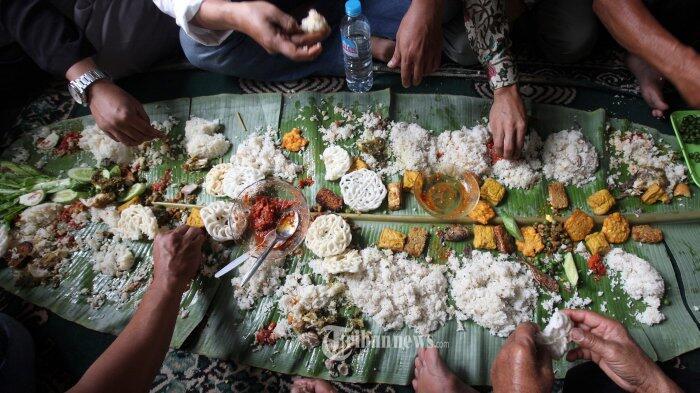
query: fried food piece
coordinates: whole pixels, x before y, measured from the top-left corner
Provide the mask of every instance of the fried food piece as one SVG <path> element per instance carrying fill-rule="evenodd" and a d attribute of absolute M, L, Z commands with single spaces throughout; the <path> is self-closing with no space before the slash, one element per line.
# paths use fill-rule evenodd
<path fill-rule="evenodd" d="M 585 241 L 586 246 L 592 255 L 598 254 L 603 255 L 610 251 L 610 245 L 606 239 L 605 235 L 601 232 L 595 232 L 586 236 Z"/>
<path fill-rule="evenodd" d="M 564 223 L 564 228 L 573 242 L 584 240 L 587 235 L 593 230 L 595 224 L 593 218 L 577 208 L 573 213 Z"/>
<path fill-rule="evenodd" d="M 587 203 L 593 212 L 598 215 L 602 215 L 606 214 L 615 204 L 615 199 L 613 195 L 606 189 L 602 189 L 590 195 L 587 199 Z"/>
<path fill-rule="evenodd" d="M 496 214 L 492 208 L 489 204 L 485 202 L 480 200 L 476 205 L 472 211 L 468 215 L 468 217 L 479 223 L 483 225 L 487 224 L 489 220 L 493 218 Z"/>
<path fill-rule="evenodd" d="M 423 252 L 425 248 L 428 237 L 428 232 L 424 228 L 418 227 L 411 227 L 408 234 L 407 241 L 404 248 L 405 252 L 414 257 L 419 257 Z"/>
<path fill-rule="evenodd" d="M 283 135 L 281 143 L 282 147 L 286 150 L 292 152 L 298 152 L 304 148 L 308 144 L 308 140 L 301 136 L 301 130 L 298 128 L 294 128 Z"/>
<path fill-rule="evenodd" d="M 397 252 L 403 251 L 404 245 L 406 239 L 406 235 L 398 231 L 388 228 L 384 228 L 381 233 L 377 244 L 379 248 L 385 248 Z"/>
<path fill-rule="evenodd" d="M 452 242 L 460 242 L 466 240 L 470 236 L 470 232 L 468 228 L 464 226 L 460 225 L 451 225 L 443 231 L 442 238 L 447 241 Z"/>
<path fill-rule="evenodd" d="M 658 183 L 654 183 L 646 190 L 640 198 L 643 203 L 651 205 L 659 201 L 661 201 L 665 203 L 671 200 L 664 190 Z"/>
<path fill-rule="evenodd" d="M 515 251 L 514 240 L 511 236 L 507 231 L 503 225 L 498 225 L 494 227 L 494 232 L 496 244 L 497 248 L 500 253 L 511 254 Z"/>
<path fill-rule="evenodd" d="M 140 202 L 140 196 L 136 196 L 132 198 L 125 202 L 121 205 L 117 207 L 117 211 L 120 213 L 124 210 L 130 206 L 141 203 Z"/>
<path fill-rule="evenodd" d="M 494 230 L 493 226 L 481 225 L 474 225 L 474 237 L 473 244 L 474 248 L 481 249 L 488 249 L 493 250 L 497 248 L 496 243 Z"/>
<path fill-rule="evenodd" d="M 484 182 L 480 189 L 480 193 L 482 198 L 489 202 L 493 206 L 497 206 L 505 195 L 506 191 L 505 187 L 497 181 L 491 178 L 487 178 Z"/>
<path fill-rule="evenodd" d="M 352 160 L 351 166 L 349 170 L 348 169 L 348 173 L 362 169 L 367 169 L 370 167 L 359 157 L 354 157 Z"/>
<path fill-rule="evenodd" d="M 533 226 L 527 226 L 520 229 L 523 236 L 523 241 L 516 241 L 517 248 L 524 256 L 531 257 L 535 256 L 544 249 L 543 239 L 537 232 Z"/>
<path fill-rule="evenodd" d="M 643 243 L 658 243 L 664 240 L 663 232 L 661 230 L 661 229 L 653 227 L 649 225 L 634 225 L 631 229 L 632 238 L 636 241 Z"/>
<path fill-rule="evenodd" d="M 605 218 L 602 227 L 602 232 L 605 236 L 608 242 L 615 244 L 624 243 L 628 238 L 630 234 L 630 226 L 628 220 L 618 212 L 615 212 Z"/>
<path fill-rule="evenodd" d="M 415 182 L 421 174 L 417 171 L 405 170 L 403 176 L 403 182 L 402 182 L 404 190 L 412 190 Z"/>
<path fill-rule="evenodd" d="M 548 186 L 549 203 L 552 208 L 558 210 L 562 210 L 568 208 L 569 202 L 568 197 L 566 193 L 565 188 L 563 184 L 559 182 L 550 182 Z"/>
<path fill-rule="evenodd" d="M 198 208 L 193 208 L 187 218 L 186 223 L 189 226 L 199 228 L 203 228 L 204 224 L 200 214 L 200 209 Z"/>
<path fill-rule="evenodd" d="M 315 199 L 318 204 L 326 210 L 337 212 L 342 210 L 343 204 L 343 199 L 331 190 L 327 188 L 321 188 L 317 193 Z"/>
<path fill-rule="evenodd" d="M 400 210 L 402 205 L 403 200 L 402 187 L 401 183 L 397 182 L 389 183 L 387 187 L 388 191 L 388 210 Z"/>
<path fill-rule="evenodd" d="M 673 196 L 676 197 L 685 197 L 690 198 L 691 196 L 691 191 L 689 185 L 686 183 L 678 183 L 674 188 L 673 192 Z"/>

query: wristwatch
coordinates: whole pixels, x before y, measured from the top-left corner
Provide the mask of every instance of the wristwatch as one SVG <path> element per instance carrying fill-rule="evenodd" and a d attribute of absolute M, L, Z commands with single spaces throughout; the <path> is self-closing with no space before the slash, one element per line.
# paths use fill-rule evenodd
<path fill-rule="evenodd" d="M 97 69 L 88 71 L 76 79 L 69 82 L 68 87 L 69 92 L 75 101 L 79 104 L 86 106 L 88 106 L 87 91 L 90 86 L 97 81 L 103 79 L 109 79 L 109 76 L 105 73 Z"/>

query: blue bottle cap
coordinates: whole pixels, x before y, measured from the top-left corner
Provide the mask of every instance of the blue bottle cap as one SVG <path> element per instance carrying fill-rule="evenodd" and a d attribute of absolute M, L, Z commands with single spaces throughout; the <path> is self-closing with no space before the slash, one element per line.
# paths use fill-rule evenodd
<path fill-rule="evenodd" d="M 362 10 L 361 4 L 359 0 L 348 0 L 345 4 L 345 11 L 347 16 L 353 17 L 361 14 Z"/>

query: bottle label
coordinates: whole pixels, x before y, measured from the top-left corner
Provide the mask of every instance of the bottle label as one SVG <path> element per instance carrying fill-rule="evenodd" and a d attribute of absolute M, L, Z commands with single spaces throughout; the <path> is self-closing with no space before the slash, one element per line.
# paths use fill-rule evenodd
<path fill-rule="evenodd" d="M 359 57 L 358 52 L 357 44 L 351 39 L 348 37 L 342 37 L 342 45 L 343 53 L 348 57 L 355 58 Z"/>

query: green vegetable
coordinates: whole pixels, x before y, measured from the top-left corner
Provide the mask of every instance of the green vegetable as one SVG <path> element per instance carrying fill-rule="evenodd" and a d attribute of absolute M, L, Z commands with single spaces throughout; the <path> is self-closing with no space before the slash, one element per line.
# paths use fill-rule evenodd
<path fill-rule="evenodd" d="M 76 168 L 69 169 L 67 173 L 68 177 L 79 182 L 88 183 L 91 181 L 93 176 L 95 172 L 95 169 L 90 167 L 80 167 Z"/>
<path fill-rule="evenodd" d="M 578 284 L 579 277 L 574 259 L 572 253 L 568 252 L 565 256 L 563 265 L 566 278 L 574 287 Z"/>
<path fill-rule="evenodd" d="M 35 184 L 32 188 L 32 190 L 42 190 L 48 193 L 55 193 L 59 191 L 64 190 L 69 188 L 71 184 L 71 179 L 66 178 L 64 179 L 59 179 L 48 181 L 43 182 Z"/>
<path fill-rule="evenodd" d="M 505 214 L 500 214 L 501 219 L 502 217 L 503 224 L 508 233 L 512 236 L 517 240 L 522 241 L 523 237 L 515 219 Z"/>
<path fill-rule="evenodd" d="M 106 179 L 107 179 L 111 178 L 111 174 L 110 170 L 106 169 L 102 169 L 101 172 L 101 176 Z"/>
<path fill-rule="evenodd" d="M 52 201 L 58 203 L 68 203 L 72 202 L 78 198 L 79 194 L 75 191 L 70 189 L 66 189 L 55 193 L 52 197 Z"/>
<path fill-rule="evenodd" d="M 123 197 L 119 199 L 119 202 L 125 202 L 133 198 L 142 194 L 144 193 L 147 187 L 148 186 L 144 183 L 135 183 L 130 187 L 128 191 Z"/>
<path fill-rule="evenodd" d="M 117 177 L 121 176 L 121 170 L 119 166 L 117 165 L 115 165 L 110 168 L 109 172 L 112 178 L 113 177 Z"/>
<path fill-rule="evenodd" d="M 21 195 L 18 200 L 21 205 L 28 206 L 34 206 L 38 204 L 44 200 L 45 194 L 44 190 L 38 190 L 25 194 Z"/>

